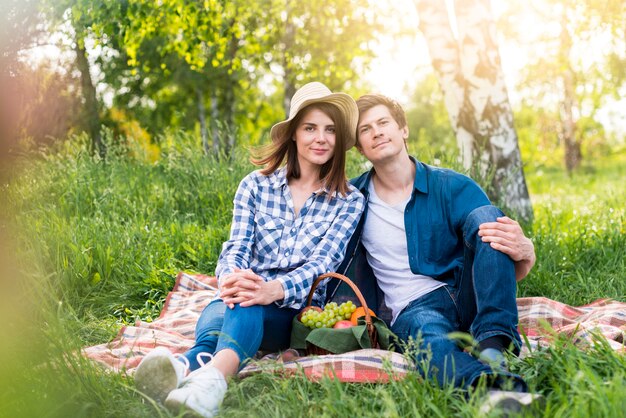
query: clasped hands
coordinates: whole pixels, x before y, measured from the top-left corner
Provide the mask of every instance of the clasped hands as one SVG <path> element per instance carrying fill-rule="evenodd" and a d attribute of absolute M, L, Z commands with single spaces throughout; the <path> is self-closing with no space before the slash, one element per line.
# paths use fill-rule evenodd
<path fill-rule="evenodd" d="M 233 272 L 225 275 L 219 281 L 220 295 L 226 305 L 232 310 L 235 304 L 245 307 L 256 305 L 267 305 L 284 297 L 284 293 L 282 285 L 279 281 L 271 281 L 267 282 L 260 276 L 256 274 L 250 269 L 246 270 L 235 268 Z"/>

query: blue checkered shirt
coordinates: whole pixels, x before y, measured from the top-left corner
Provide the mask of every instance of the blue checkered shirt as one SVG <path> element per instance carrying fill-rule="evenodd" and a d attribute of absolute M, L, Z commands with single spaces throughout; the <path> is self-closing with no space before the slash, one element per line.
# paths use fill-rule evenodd
<path fill-rule="evenodd" d="M 347 244 L 356 227 L 364 208 L 364 197 L 350 184 L 348 195 L 337 194 L 329 200 L 325 189 L 320 190 L 309 197 L 300 210 L 298 218 L 294 216 L 293 204 L 286 177 L 286 171 L 284 167 L 265 177 L 258 170 L 245 177 L 241 182 L 235 196 L 230 238 L 223 246 L 216 269 L 217 278 L 232 272 L 235 268 L 250 269 L 267 281 L 280 280 L 284 290 L 284 299 L 274 302 L 280 307 L 300 308 L 304 306 L 313 281 L 321 274 L 335 271 L 344 257 Z M 313 299 L 319 304 L 325 296 L 325 285 L 319 285 Z"/>

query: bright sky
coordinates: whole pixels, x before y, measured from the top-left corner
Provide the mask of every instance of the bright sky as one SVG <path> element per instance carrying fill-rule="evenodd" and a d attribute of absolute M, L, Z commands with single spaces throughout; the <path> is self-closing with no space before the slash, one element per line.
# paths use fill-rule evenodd
<path fill-rule="evenodd" d="M 398 40 L 389 35 L 380 37 L 376 48 L 377 56 L 370 66 L 370 70 L 364 77 L 371 84 L 374 91 L 393 97 L 406 106 L 410 106 L 409 99 L 415 89 L 416 84 L 427 74 L 432 72 L 429 55 L 423 36 L 415 29 L 416 35 L 412 37 L 405 36 Z M 499 39 L 502 64 L 510 100 L 514 106 L 521 99 L 515 87 L 520 72 L 530 60 L 527 49 L 502 45 L 502 39 Z M 413 0 L 389 0 L 391 10 L 386 10 L 389 21 L 383 24 L 393 27 L 417 28 L 418 18 Z M 626 106 L 626 97 L 605 107 L 599 116 L 603 123 L 609 123 L 616 131 L 626 132 L 626 114 L 623 110 Z M 60 52 L 56 46 L 48 46 L 32 52 L 32 56 L 40 58 L 47 57 L 55 61 L 59 60 Z M 589 51 L 602 51 L 603 39 L 596 39 L 596 44 L 582 50 L 588 60 Z M 533 27 L 530 14 L 523 14 L 518 17 L 519 24 L 529 28 Z M 492 1 L 494 15 L 499 16 L 505 7 L 501 1 Z M 453 0 L 445 0 L 449 9 L 451 9 Z M 452 21 L 452 29 L 455 30 L 456 22 Z M 51 44 L 59 40 L 51 39 Z M 453 17 L 455 13 L 449 13 Z M 62 42 L 69 42 L 61 39 Z M 105 92 L 99 89 L 106 96 Z"/>
<path fill-rule="evenodd" d="M 371 65 L 371 69 L 366 78 L 378 92 L 395 98 L 403 104 L 407 103 L 416 84 L 424 75 L 432 71 L 428 50 L 423 36 L 419 33 L 412 39 L 405 37 L 399 41 L 395 40 L 390 36 L 381 38 L 377 50 L 377 57 Z M 501 49 L 501 57 L 506 81 L 512 96 L 514 96 L 513 88 L 516 75 L 528 59 L 524 52 L 516 49 L 512 54 L 510 49 Z M 414 0 L 395 0 L 393 8 L 397 9 L 393 16 L 402 16 L 399 23 L 409 27 L 416 28 L 419 20 L 414 4 Z M 495 15 L 501 13 L 502 3 L 492 1 Z M 453 13 L 450 12 L 452 31 L 456 33 L 456 24 Z M 453 10 L 453 0 L 445 0 L 449 10 Z"/>
<path fill-rule="evenodd" d="M 394 40 L 392 36 L 381 37 L 376 48 L 377 56 L 370 66 L 370 71 L 364 76 L 371 84 L 374 91 L 394 98 L 405 106 L 410 106 L 409 100 L 418 81 L 432 71 L 428 50 L 423 36 L 418 32 L 414 38 L 404 37 L 400 40 Z M 511 103 L 515 106 L 522 99 L 516 87 L 520 73 L 531 60 L 529 53 L 540 54 L 537 48 L 527 49 L 511 45 L 505 45 L 500 37 L 499 48 L 503 71 Z M 598 117 L 607 128 L 620 132 L 626 132 L 626 97 L 618 101 L 611 101 L 598 113 Z M 398 24 L 417 29 L 419 21 L 413 0 L 394 0 L 393 24 Z M 586 62 L 593 62 L 594 50 L 596 57 L 603 52 L 608 40 L 598 38 L 589 41 L 589 45 L 579 48 L 574 55 L 583 54 Z M 519 24 L 532 30 L 535 24 L 532 15 L 523 13 L 518 16 Z M 505 6 L 500 0 L 492 1 L 492 10 L 496 18 L 503 13 Z M 548 28 L 542 26 L 542 30 L 547 30 L 558 36 L 560 25 L 556 24 Z M 452 31 L 456 32 L 454 14 L 450 12 Z M 453 10 L 453 0 L 445 0 L 449 10 Z"/>

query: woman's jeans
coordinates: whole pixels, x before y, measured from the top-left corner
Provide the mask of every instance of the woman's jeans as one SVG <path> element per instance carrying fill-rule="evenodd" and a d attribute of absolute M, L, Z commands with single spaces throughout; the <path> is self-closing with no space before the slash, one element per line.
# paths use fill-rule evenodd
<path fill-rule="evenodd" d="M 508 255 L 493 249 L 478 236 L 478 226 L 482 223 L 495 221 L 497 216 L 504 216 L 500 210 L 492 206 L 485 206 L 470 212 L 463 229 L 465 249 L 464 266 L 461 273 L 456 277 L 454 287 L 444 286 L 411 302 L 398 316 L 391 329 L 402 341 L 408 341 L 409 337 L 421 343 L 416 354 L 417 366 L 424 375 L 436 379 L 440 385 L 453 383 L 455 387 L 468 388 L 476 384 L 481 374 L 494 375 L 490 386 L 502 387 L 509 376 L 518 389 L 526 390 L 526 386 L 522 379 L 505 371 L 495 371 L 488 365 L 484 364 L 467 352 L 448 335 L 454 332 L 469 332 L 475 341 L 479 342 L 493 336 L 500 335 L 507 337 L 515 346 L 514 351 L 518 354 L 521 342 L 517 327 L 518 318 L 516 299 L 516 285 L 514 263 Z"/>
<path fill-rule="evenodd" d="M 274 304 L 242 307 L 237 303 L 233 309 L 228 309 L 221 299 L 217 299 L 208 304 L 203 311 L 196 326 L 195 337 L 195 345 L 188 351 L 184 355 L 189 362 L 191 371 L 201 367 L 197 360 L 197 354 L 202 353 L 214 354 L 224 349 L 231 349 L 236 352 L 242 365 L 260 349 L 271 351 L 276 351 L 287 348 L 290 342 L 292 319 L 300 310 L 285 308 L 280 308 Z"/>

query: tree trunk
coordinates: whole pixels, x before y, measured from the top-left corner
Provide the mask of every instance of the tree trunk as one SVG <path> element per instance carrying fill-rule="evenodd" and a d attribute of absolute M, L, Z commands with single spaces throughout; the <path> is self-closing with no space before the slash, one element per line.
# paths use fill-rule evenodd
<path fill-rule="evenodd" d="M 218 97 L 215 91 L 213 91 L 211 97 L 211 134 L 212 138 L 213 152 L 215 155 L 219 155 L 220 147 L 220 136 L 218 123 L 219 119 Z"/>
<path fill-rule="evenodd" d="M 83 41 L 76 39 L 75 43 L 76 63 L 78 69 L 81 75 L 81 79 L 82 95 L 85 102 L 85 113 L 89 134 L 92 139 L 92 152 L 98 153 L 103 159 L 106 153 L 106 150 L 102 141 L 101 132 L 101 125 L 99 113 L 99 106 L 96 95 L 96 91 L 91 78 L 89 63 Z"/>
<path fill-rule="evenodd" d="M 240 47 L 240 38 L 233 36 L 229 39 L 228 58 L 231 63 L 231 71 L 227 72 L 226 76 L 226 80 L 224 84 L 223 104 L 224 128 L 224 132 L 227 136 L 225 154 L 230 156 L 235 144 L 235 139 L 236 129 L 234 121 L 235 107 L 235 90 L 238 84 L 237 75 L 237 71 L 232 67 L 232 63 L 235 61 L 237 53 Z"/>
<path fill-rule="evenodd" d="M 196 90 L 198 105 L 198 116 L 200 124 L 200 130 L 202 142 L 203 150 L 206 156 L 210 151 L 208 141 L 208 134 L 206 122 L 206 110 L 204 100 L 204 95 L 201 87 L 196 85 Z"/>
<path fill-rule="evenodd" d="M 575 88 L 574 73 L 570 61 L 570 56 L 572 44 L 572 40 L 567 27 L 568 22 L 566 9 L 562 11 L 561 22 L 561 31 L 560 35 L 562 68 L 564 69 L 562 78 L 563 88 L 563 96 L 561 104 L 561 134 L 564 146 L 564 156 L 567 173 L 571 176 L 574 170 L 579 167 L 582 157 L 580 144 L 576 139 L 576 123 L 574 119 Z"/>
<path fill-rule="evenodd" d="M 513 113 L 509 101 L 496 40 L 496 30 L 492 15 L 490 0 L 454 0 L 459 33 L 462 71 L 468 87 L 466 99 L 472 104 L 473 116 L 476 123 L 478 146 L 473 146 L 481 161 L 490 161 L 495 170 L 493 184 L 495 195 L 523 219 L 529 221 L 533 216 L 532 207 L 524 175 L 517 135 L 513 121 Z"/>
<path fill-rule="evenodd" d="M 448 14 L 444 0 L 415 0 L 420 19 L 420 30 L 424 33 L 435 70 L 444 94 L 444 99 L 457 140 L 465 168 L 478 167 L 483 177 L 491 166 L 495 169 L 491 191 L 495 200 L 500 201 L 522 219 L 528 221 L 533 217 L 531 204 L 523 172 L 517 137 L 513 122 L 513 117 L 501 69 L 499 56 L 495 39 L 495 25 L 490 18 L 491 12 L 488 0 L 455 1 L 459 42 L 454 38 L 449 21 Z"/>
<path fill-rule="evenodd" d="M 290 52 L 294 43 L 295 31 L 295 27 L 291 19 L 290 12 L 290 0 L 286 0 L 285 13 L 286 17 L 285 24 L 285 30 L 283 40 L 283 47 L 284 49 L 282 55 L 283 59 L 284 79 L 283 77 L 284 87 L 283 105 L 287 119 L 289 115 L 291 100 L 296 91 L 296 90 L 291 69 L 292 64 L 290 61 Z"/>
<path fill-rule="evenodd" d="M 226 143 L 225 154 L 230 156 L 235 144 L 235 134 L 236 130 L 234 122 L 234 110 L 235 105 L 234 82 L 231 80 L 225 84 L 223 111 L 223 129 L 226 136 Z"/>
<path fill-rule="evenodd" d="M 466 84 L 461 71 L 459 47 L 453 35 L 449 20 L 445 2 L 441 0 L 416 0 L 415 3 L 419 17 L 419 28 L 426 39 L 432 63 L 444 96 L 444 101 L 451 124 L 455 132 L 463 164 L 466 169 L 471 168 L 473 159 L 474 134 L 476 130 L 470 107 L 472 103 L 466 102 Z"/>

